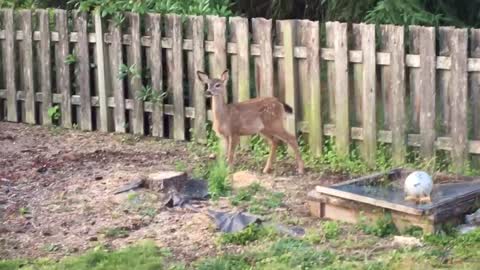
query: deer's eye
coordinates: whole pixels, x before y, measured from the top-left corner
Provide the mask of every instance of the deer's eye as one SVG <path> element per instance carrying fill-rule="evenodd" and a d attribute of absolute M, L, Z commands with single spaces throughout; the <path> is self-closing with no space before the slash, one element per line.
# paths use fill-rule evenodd
<path fill-rule="evenodd" d="M 218 82 L 216 85 L 215 83 L 215 88 L 220 88 L 221 86 L 220 82 L 219 84 Z"/>

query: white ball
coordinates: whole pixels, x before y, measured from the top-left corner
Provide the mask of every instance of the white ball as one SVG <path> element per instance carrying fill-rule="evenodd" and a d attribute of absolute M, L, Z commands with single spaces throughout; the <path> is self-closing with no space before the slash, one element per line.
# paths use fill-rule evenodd
<path fill-rule="evenodd" d="M 421 197 L 430 196 L 433 187 L 433 183 L 432 179 L 426 172 L 422 171 L 415 171 L 408 175 L 405 181 L 404 185 L 404 189 L 406 196 Z"/>

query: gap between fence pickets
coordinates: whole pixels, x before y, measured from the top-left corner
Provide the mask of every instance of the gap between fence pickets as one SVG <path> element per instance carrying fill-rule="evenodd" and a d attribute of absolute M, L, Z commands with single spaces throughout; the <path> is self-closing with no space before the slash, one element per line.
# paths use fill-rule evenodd
<path fill-rule="evenodd" d="M 452 139 L 449 137 L 438 137 L 435 141 L 435 149 L 450 151 L 452 150 Z M 378 130 L 377 141 L 383 143 L 392 143 L 392 131 L 388 130 Z M 407 141 L 407 145 L 416 147 L 420 147 L 421 143 L 421 134 L 408 134 Z M 468 150 L 470 154 L 480 154 L 480 140 L 468 140 Z M 363 141 L 363 129 L 359 127 L 352 127 L 350 132 L 352 140 Z M 332 124 L 325 124 L 323 127 L 323 135 L 331 137 L 335 136 L 335 126 Z M 195 107 L 185 107 L 185 118 L 195 119 Z M 164 115 L 174 116 L 173 104 L 164 104 Z M 300 132 L 308 133 L 308 126 L 307 122 L 303 121 L 297 124 Z M 133 110 L 133 99 L 125 99 L 125 110 Z M 72 95 L 71 98 L 72 105 L 80 105 L 80 95 Z M 144 102 L 144 108 L 145 112 L 153 112 L 153 104 L 150 102 Z M 53 103 L 60 103 L 62 99 L 62 94 L 53 94 Z M 93 107 L 99 107 L 99 98 L 93 95 L 91 102 Z M 114 97 L 108 97 L 108 108 L 115 108 Z M 24 91 L 17 91 L 17 100 L 24 100 Z M 43 95 L 39 92 L 36 93 L 35 101 L 41 103 Z M 6 89 L 0 89 L 0 99 L 5 99 L 6 95 Z M 207 113 L 207 120 L 211 121 L 212 118 L 210 109 Z"/>
<path fill-rule="evenodd" d="M 407 54 L 405 57 L 405 63 L 406 67 L 415 68 L 420 68 L 420 55 L 412 54 Z M 436 56 L 436 69 L 447 70 L 451 69 L 451 57 Z M 387 52 L 376 52 L 376 65 L 391 65 L 391 54 Z M 363 59 L 363 55 L 361 50 L 348 50 L 348 57 L 349 63 L 362 63 Z M 468 72 L 476 72 L 480 71 L 480 58 L 468 58 L 467 67 Z M 321 48 L 321 60 L 334 61 L 335 59 L 333 48 Z M 308 49 L 304 46 L 294 46 L 294 58 L 307 58 L 308 54 Z M 283 46 L 273 45 L 273 57 L 278 58 L 284 58 Z M 261 56 L 260 44 L 250 44 L 250 56 Z M 237 54 L 237 43 L 227 42 L 227 54 Z M 193 40 L 189 39 L 183 39 L 182 50 L 193 50 Z M 172 42 L 171 38 L 163 37 L 161 43 L 162 48 L 168 49 L 172 49 Z M 152 43 L 150 36 L 141 36 L 141 46 L 146 47 L 150 47 Z M 213 41 L 205 41 L 205 51 L 210 53 L 214 52 L 214 45 Z M 131 45 L 131 35 L 122 35 L 122 45 Z M 78 32 L 72 32 L 69 34 L 71 43 L 78 42 Z M 104 33 L 104 42 L 108 44 L 112 43 L 112 33 Z M 51 32 L 51 42 L 58 42 L 59 38 L 58 32 Z M 96 43 L 95 33 L 88 33 L 88 39 L 89 43 Z M 23 40 L 24 36 L 23 31 L 16 31 L 15 40 Z M 37 31 L 33 32 L 33 41 L 40 41 L 40 32 Z M 5 39 L 5 30 L 0 30 L 0 40 Z"/>

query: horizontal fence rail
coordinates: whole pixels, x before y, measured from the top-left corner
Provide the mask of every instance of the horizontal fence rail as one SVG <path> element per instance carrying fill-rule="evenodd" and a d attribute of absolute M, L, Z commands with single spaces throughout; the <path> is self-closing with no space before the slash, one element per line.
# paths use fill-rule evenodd
<path fill-rule="evenodd" d="M 433 27 L 354 24 L 335 22 L 322 23 L 305 20 L 274 21 L 261 18 L 255 19 L 189 16 L 126 13 L 124 22 L 119 24 L 98 15 L 60 10 L 16 11 L 5 9 L 0 11 L 0 60 L 0 120 L 48 125 L 54 124 L 69 128 L 77 126 L 83 130 L 115 131 L 183 140 L 193 138 L 206 142 L 206 122 L 211 119 L 208 100 L 204 97 L 204 87 L 196 77 L 196 71 L 205 71 L 216 77 L 225 69 L 230 69 L 229 102 L 238 102 L 257 96 L 276 96 L 293 108 L 295 114 L 287 119 L 289 130 L 305 133 L 313 154 L 322 155 L 325 135 L 334 137 L 339 154 L 348 155 L 353 143 L 359 144 L 362 155 L 371 166 L 375 163 L 378 142 L 391 145 L 393 161 L 398 164 L 405 162 L 409 146 L 417 148 L 423 158 L 432 158 L 437 151 L 450 151 L 454 167 L 460 169 L 480 154 L 480 30 L 448 27 Z"/>

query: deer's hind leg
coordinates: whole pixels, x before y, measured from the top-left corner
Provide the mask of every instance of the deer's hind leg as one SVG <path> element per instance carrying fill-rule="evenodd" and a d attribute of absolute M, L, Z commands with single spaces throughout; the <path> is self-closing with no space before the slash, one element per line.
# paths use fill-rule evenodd
<path fill-rule="evenodd" d="M 271 172 L 273 163 L 275 162 L 276 158 L 276 151 L 279 141 L 278 139 L 277 139 L 273 136 L 269 134 L 263 133 L 261 133 L 266 140 L 267 140 L 270 145 L 270 151 L 268 159 L 263 171 L 263 173 L 267 174 Z"/>
<path fill-rule="evenodd" d="M 233 135 L 228 137 L 228 142 L 227 157 L 227 161 L 230 167 L 233 167 L 234 164 L 235 150 L 239 142 L 239 136 L 233 136 Z"/>
<path fill-rule="evenodd" d="M 304 173 L 304 163 L 302 159 L 298 144 L 295 136 L 294 136 L 290 134 L 283 128 L 274 136 L 280 139 L 289 145 L 293 149 L 295 156 L 295 157 L 297 164 L 297 171 L 300 175 Z"/>

